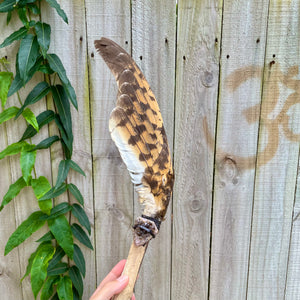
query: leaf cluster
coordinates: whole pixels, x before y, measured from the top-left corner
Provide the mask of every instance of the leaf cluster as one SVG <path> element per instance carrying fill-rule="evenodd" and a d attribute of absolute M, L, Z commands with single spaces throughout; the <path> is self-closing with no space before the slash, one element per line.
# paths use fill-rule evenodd
<path fill-rule="evenodd" d="M 83 208 L 84 200 L 82 195 L 76 185 L 67 181 L 68 174 L 71 169 L 85 176 L 83 170 L 72 160 L 73 142 L 71 104 L 77 109 L 77 101 L 75 92 L 68 78 L 64 67 L 59 57 L 54 53 L 49 53 L 51 34 L 51 26 L 41 21 L 41 0 L 5 0 L 0 3 L 0 12 L 7 12 L 7 25 L 15 15 L 21 20 L 23 26 L 11 34 L 0 44 L 0 48 L 6 47 L 16 42 L 18 47 L 16 58 L 15 75 L 7 69 L 8 61 L 4 58 L 0 59 L 0 97 L 2 109 L 0 116 L 0 124 L 17 119 L 22 116 L 27 123 L 27 127 L 17 142 L 9 145 L 0 152 L 0 160 L 13 155 L 19 155 L 22 175 L 19 179 L 12 183 L 4 196 L 0 205 L 0 212 L 25 188 L 32 188 L 39 208 L 20 224 L 10 237 L 5 247 L 5 255 L 21 244 L 35 232 L 46 225 L 50 230 L 37 241 L 38 245 L 36 250 L 29 258 L 26 272 L 22 280 L 30 274 L 32 289 L 35 299 L 40 292 L 40 299 L 81 299 L 83 292 L 83 278 L 86 272 L 85 260 L 80 247 L 73 241 L 76 240 L 92 250 L 92 245 L 88 236 L 91 232 L 90 222 Z M 50 148 L 52 144 L 57 142 L 61 144 L 64 155 L 59 164 L 56 182 L 52 186 L 45 176 L 36 177 L 35 167 L 37 151 Z M 36 144 L 32 143 L 31 138 L 39 133 L 40 129 L 52 122 L 57 126 L 59 134 L 47 137 Z M 36 73 L 41 73 L 43 78 L 27 95 L 23 102 L 20 97 L 19 90 L 27 85 Z M 36 116 L 31 109 L 31 105 L 46 98 L 54 103 L 54 110 L 45 110 Z M 45 0 L 67 24 L 67 16 L 56 0 Z M 55 198 L 68 191 L 78 203 L 63 202 L 56 205 Z M 17 95 L 21 107 L 13 106 L 7 107 L 9 96 Z M 77 222 L 71 224 L 69 214 L 73 215 Z"/>

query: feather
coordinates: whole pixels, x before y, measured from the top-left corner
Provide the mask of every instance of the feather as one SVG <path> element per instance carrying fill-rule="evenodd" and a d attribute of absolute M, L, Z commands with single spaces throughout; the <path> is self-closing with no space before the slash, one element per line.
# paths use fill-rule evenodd
<path fill-rule="evenodd" d="M 95 47 L 110 69 L 116 79 L 118 86 L 118 93 L 116 107 L 111 114 L 109 124 L 110 133 L 130 174 L 132 181 L 139 196 L 140 203 L 143 204 L 143 215 L 147 216 L 156 220 L 163 220 L 171 196 L 174 178 L 172 165 L 169 148 L 161 114 L 158 104 L 152 91 L 144 76 L 130 55 L 122 48 L 114 42 L 106 38 L 102 38 L 99 40 L 95 41 Z"/>

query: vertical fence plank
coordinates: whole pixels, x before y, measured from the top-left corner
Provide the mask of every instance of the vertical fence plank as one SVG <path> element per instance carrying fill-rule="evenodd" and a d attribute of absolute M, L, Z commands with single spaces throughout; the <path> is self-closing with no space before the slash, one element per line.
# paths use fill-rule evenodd
<path fill-rule="evenodd" d="M 13 249 L 4 259 L 5 262 L 11 262 L 12 258 L 16 258 L 14 262 L 9 264 L 8 268 L 5 270 L 9 276 L 13 276 L 15 283 L 14 291 L 9 292 L 21 294 L 20 298 L 25 300 L 33 298 L 29 277 L 27 277 L 20 283 L 21 278 L 25 273 L 30 254 L 35 251 L 37 245 L 33 242 L 46 232 L 46 227 L 30 237 L 22 244 L 17 248 Z M 24 188 L 16 198 L 7 206 L 3 210 L 0 216 L 0 220 L 5 222 L 6 218 L 2 216 L 10 211 L 11 213 L 9 221 L 10 225 L 8 228 L 6 222 L 6 238 L 1 240 L 4 247 L 9 237 L 14 231 L 24 220 L 28 218 L 30 214 L 39 209 L 36 199 L 31 188 Z M 7 136 L 6 143 L 10 144 L 18 141 L 21 137 L 27 125 L 21 115 L 16 121 L 11 120 L 6 125 L 1 125 L 1 134 L 2 138 Z M 51 179 L 51 168 L 49 150 L 37 152 L 35 170 L 37 176 L 43 175 Z M 5 175 L 1 176 L 1 181 L 5 178 L 12 178 L 10 183 L 14 183 L 22 175 L 19 161 L 20 155 L 16 155 L 4 159 L 6 163 L 10 162 L 10 168 L 5 169 Z M 1 54 L 6 55 L 11 63 L 9 67 L 11 71 L 15 74 L 15 58 L 20 42 L 16 42 L 10 46 L 1 50 Z M 5 23 L 6 15 L 1 13 L 1 22 L 4 18 L 4 24 L 0 27 L 4 30 L 1 33 L 1 41 L 14 31 L 20 28 L 22 24 L 13 20 L 7 27 Z M 19 94 L 23 104 L 27 95 L 42 78 L 38 73 L 26 86 L 26 89 L 20 89 Z M 47 107 L 42 99 L 40 102 L 30 106 L 30 109 L 37 115 Z M 39 138 L 33 137 L 31 141 L 35 144 L 47 137 L 48 131 L 46 127 L 39 131 Z M 14 95 L 8 99 L 7 106 L 13 106 L 21 107 L 16 94 Z M 8 189 L 0 190 L 0 202 L 3 198 Z M 17 272 L 12 275 L 13 269 Z M 5 288 L 12 288 L 10 285 Z M 19 255 L 18 259 L 15 255 Z M 1 147 L 0 151 L 4 150 Z"/>
<path fill-rule="evenodd" d="M 176 70 L 175 134 L 174 159 L 176 177 L 175 181 L 173 207 L 174 219 L 172 253 L 172 299 L 207 299 L 208 294 L 211 208 L 213 178 L 214 154 L 207 141 L 207 134 L 202 127 L 205 119 L 209 129 L 214 134 L 217 96 L 218 92 L 219 60 L 219 48 L 222 6 L 221 1 L 190 1 L 178 1 L 177 65 Z"/>
<path fill-rule="evenodd" d="M 117 85 L 114 78 L 100 56 L 95 52 L 94 41 L 104 36 L 113 40 L 130 52 L 130 43 L 131 39 L 130 28 L 130 1 L 126 0 L 102 1 L 94 1 L 88 0 L 86 4 L 87 27 L 90 92 L 90 102 L 92 121 L 93 177 L 94 186 L 95 232 L 95 244 L 97 275 L 98 284 L 119 260 L 127 256 L 132 239 L 131 228 L 133 213 L 133 190 L 127 170 L 120 157 L 119 153 L 110 136 L 108 128 L 108 122 L 110 114 L 116 103 L 117 97 Z"/>
<path fill-rule="evenodd" d="M 223 12 L 223 21 L 221 47 L 222 52 L 220 65 L 221 69 L 218 108 L 218 114 L 216 138 L 216 151 L 212 229 L 211 269 L 210 274 L 210 299 L 245 299 L 246 295 L 251 224 L 254 180 L 261 93 L 262 72 L 264 61 L 268 7 L 267 1 L 252 1 L 240 0 L 238 1 L 224 1 Z"/>
<path fill-rule="evenodd" d="M 4 256 L 4 251 L 6 243 L 18 224 L 16 222 L 16 217 L 14 204 L 10 203 L 1 211 L 0 220 L 0 276 L 0 287 L 1 297 L 5 298 L 20 299 L 22 298 L 22 290 L 19 281 L 21 272 L 20 267 L 21 269 L 18 249 L 16 249 L 5 257 Z M 0 202 L 1 202 L 10 185 L 14 181 L 11 175 L 10 158 L 5 158 L 0 161 L 0 168 L 1 172 L 0 183 Z M 14 121 L 10 121 L 6 124 L 0 125 L 0 152 L 8 146 L 8 136 L 7 127 Z M 16 52 L 15 45 L 10 45 L 12 46 L 0 50 L 0 58 L 7 56 L 7 60 L 11 61 L 12 66 L 9 66 L 10 71 L 13 71 L 13 62 L 14 64 L 13 56 Z M 6 26 L 6 17 L 0 17 L 1 36 L 0 43 L 2 43 L 3 39 L 12 32 L 12 28 Z M 13 27 L 17 30 L 19 24 L 13 23 Z M 6 71 L 1 68 L 0 68 L 1 71 Z"/>
<path fill-rule="evenodd" d="M 286 278 L 285 299 L 290 300 L 297 299 L 300 294 L 300 284 L 299 286 L 300 278 L 300 229 L 300 182 L 299 163 L 298 165 L 298 174 L 297 178 L 295 200 L 293 214 L 291 238 L 290 244 L 288 264 L 287 274 Z"/>
<path fill-rule="evenodd" d="M 252 230 L 248 290 L 248 299 L 284 299 L 285 284 L 294 200 L 299 148 L 299 136 L 294 133 L 299 132 L 300 116 L 300 106 L 294 104 L 299 103 L 299 79 L 297 81 L 299 61 L 299 11 L 300 5 L 299 1 L 275 1 L 270 1 L 264 79 L 259 138 L 259 154 L 257 160 L 258 167 L 256 172 Z"/>
<path fill-rule="evenodd" d="M 86 175 L 86 178 L 71 170 L 67 181 L 76 185 L 81 192 L 84 198 L 85 204 L 84 208 L 92 225 L 91 241 L 94 246 L 94 233 L 93 227 L 94 219 L 93 184 L 91 144 L 90 113 L 88 77 L 87 50 L 85 8 L 84 1 L 74 1 L 61 1 L 61 7 L 65 10 L 69 21 L 66 25 L 54 9 L 44 9 L 43 20 L 49 22 L 52 28 L 51 41 L 51 46 L 53 50 L 61 59 L 66 69 L 69 78 L 76 92 L 78 104 L 78 112 L 72 106 L 72 123 L 74 140 L 73 143 L 73 155 L 72 159 L 82 168 Z M 87 274 L 84 280 L 84 293 L 83 298 L 88 299 L 95 289 L 96 284 L 95 253 L 75 240 L 80 247 L 84 255 L 86 263 Z M 52 151 L 53 171 L 55 177 L 59 163 L 62 158 L 60 155 L 62 149 L 58 148 Z M 67 193 L 60 200 L 68 201 Z M 72 196 L 69 201 L 75 201 Z M 73 218 L 72 223 L 78 221 Z"/>
<path fill-rule="evenodd" d="M 18 285 L 21 272 L 20 267 L 21 269 L 18 249 L 16 249 L 5 257 L 4 254 L 5 245 L 9 237 L 16 228 L 17 224 L 14 203 L 9 204 L 1 211 L 0 220 L 0 265 L 0 287 L 1 295 L 5 298 L 11 297 L 17 299 L 22 299 L 22 291 L 21 286 Z M 0 179 L 0 202 L 3 198 L 13 180 L 11 173 L 10 158 L 5 158 L 0 161 L 1 178 Z M 8 133 L 7 128 L 13 122 L 9 121 L 8 123 L 0 125 L 0 152 L 8 146 Z M 12 46 L 0 50 L 0 58 L 6 56 L 12 65 L 9 66 L 10 71 L 13 71 L 13 65 L 14 61 L 13 56 L 16 52 L 15 45 L 10 45 Z M 6 26 L 6 17 L 0 17 L 1 37 L 0 43 L 12 32 L 12 28 Z M 15 29 L 19 28 L 19 24 L 13 21 L 12 26 Z M 4 71 L 1 67 L 1 71 Z"/>
<path fill-rule="evenodd" d="M 158 101 L 162 114 L 172 154 L 173 135 L 175 68 L 176 12 L 176 3 L 174 0 L 162 1 L 132 1 L 132 56 L 140 67 L 151 87 Z M 161 227 L 160 232 L 156 239 L 150 242 L 140 273 L 135 292 L 137 299 L 170 299 L 171 259 L 171 208 L 172 204 L 170 204 L 166 218 Z M 135 216 L 140 215 L 140 208 L 138 204 L 137 196 L 135 194 Z"/>
<path fill-rule="evenodd" d="M 20 263 L 18 253 L 20 252 L 16 249 L 5 257 L 4 256 L 4 252 L 5 246 L 11 234 L 16 227 L 14 206 L 12 203 L 9 205 L 7 205 L 1 213 L 0 222 L 0 242 L 0 291 L 3 299 L 7 299 L 11 298 L 16 299 L 22 299 L 22 292 L 21 288 L 19 284 L 20 276 Z M 12 183 L 11 179 L 9 159 L 5 159 L 0 161 L 1 176 L 0 183 L 0 192 L 1 202 L 3 197 L 8 189 L 10 184 Z M 1 125 L 0 143 L 0 147 L 1 151 L 7 147 L 7 138 L 5 126 Z M 0 57 L 2 57 L 1 53 Z"/>

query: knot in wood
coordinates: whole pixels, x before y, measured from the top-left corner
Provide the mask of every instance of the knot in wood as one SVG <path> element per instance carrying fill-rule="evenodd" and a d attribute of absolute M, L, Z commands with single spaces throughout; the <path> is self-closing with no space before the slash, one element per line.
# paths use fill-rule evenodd
<path fill-rule="evenodd" d="M 201 77 L 201 81 L 203 85 L 203 86 L 208 87 L 210 87 L 214 85 L 214 82 L 215 80 L 213 72 L 207 70 L 203 72 Z"/>
<path fill-rule="evenodd" d="M 238 182 L 238 168 L 236 162 L 233 158 L 227 156 L 223 158 L 219 164 L 219 172 L 220 176 L 223 180 L 223 186 L 225 186 L 227 182 L 230 182 L 236 185 Z"/>
<path fill-rule="evenodd" d="M 113 204 L 113 206 L 108 207 L 108 211 L 117 219 L 120 221 L 123 221 L 125 217 L 123 212 L 120 209 L 116 208 Z"/>
<path fill-rule="evenodd" d="M 190 208 L 192 212 L 199 212 L 201 209 L 201 201 L 196 199 L 192 200 L 190 202 Z"/>

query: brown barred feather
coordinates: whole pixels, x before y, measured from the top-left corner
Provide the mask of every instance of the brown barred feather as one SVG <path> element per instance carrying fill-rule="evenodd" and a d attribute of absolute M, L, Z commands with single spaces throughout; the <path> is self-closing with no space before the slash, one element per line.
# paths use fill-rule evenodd
<path fill-rule="evenodd" d="M 116 79 L 118 86 L 118 97 L 116 107 L 112 112 L 110 119 L 110 129 L 112 136 L 129 171 L 138 193 L 140 202 L 144 205 L 144 209 L 143 214 L 163 221 L 172 192 L 174 177 L 169 148 L 161 114 L 158 104 L 152 91 L 144 76 L 132 58 L 127 52 L 114 42 L 106 38 L 102 38 L 99 40 L 95 41 L 95 47 L 110 69 Z"/>

